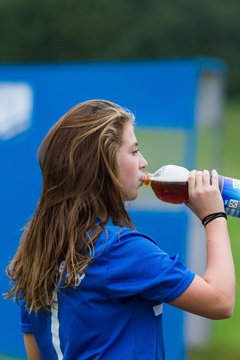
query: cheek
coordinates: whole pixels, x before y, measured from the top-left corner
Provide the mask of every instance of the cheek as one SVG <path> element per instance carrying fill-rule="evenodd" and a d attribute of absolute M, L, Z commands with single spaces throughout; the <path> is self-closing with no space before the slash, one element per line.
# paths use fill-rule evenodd
<path fill-rule="evenodd" d="M 121 184 L 126 185 L 127 185 L 132 182 L 136 178 L 137 168 L 135 161 L 133 160 L 134 158 L 129 157 L 129 159 L 125 159 L 125 161 L 122 161 L 120 168 L 120 177 L 119 179 Z"/>

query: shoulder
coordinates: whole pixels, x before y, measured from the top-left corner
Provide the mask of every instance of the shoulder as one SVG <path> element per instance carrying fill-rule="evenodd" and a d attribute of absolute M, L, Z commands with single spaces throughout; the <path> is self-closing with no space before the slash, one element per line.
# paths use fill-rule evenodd
<path fill-rule="evenodd" d="M 102 239 L 101 240 L 102 245 L 105 240 L 106 247 L 111 254 L 115 253 L 124 254 L 126 255 L 127 253 L 131 256 L 137 255 L 142 256 L 142 255 L 150 252 L 153 253 L 158 253 L 162 251 L 151 237 L 146 234 L 130 228 L 111 225 L 108 225 L 101 235 Z"/>
<path fill-rule="evenodd" d="M 151 237 L 144 233 L 137 231 L 137 230 L 126 227 L 115 226 L 113 225 L 108 225 L 106 228 L 106 235 L 110 244 L 119 243 L 124 243 L 133 242 L 139 241 L 139 243 L 149 243 L 154 244 L 156 247 L 157 245 L 155 242 Z"/>

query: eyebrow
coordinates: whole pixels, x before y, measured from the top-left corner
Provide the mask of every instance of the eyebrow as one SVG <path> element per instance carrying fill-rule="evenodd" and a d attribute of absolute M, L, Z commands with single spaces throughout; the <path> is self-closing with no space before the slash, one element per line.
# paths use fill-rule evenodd
<path fill-rule="evenodd" d="M 131 145 L 129 146 L 132 147 L 138 147 L 138 142 L 136 142 Z"/>

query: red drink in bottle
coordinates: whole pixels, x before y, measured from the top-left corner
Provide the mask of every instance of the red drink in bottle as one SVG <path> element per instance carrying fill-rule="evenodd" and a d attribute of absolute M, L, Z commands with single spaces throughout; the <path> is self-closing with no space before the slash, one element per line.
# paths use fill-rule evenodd
<path fill-rule="evenodd" d="M 189 171 L 185 168 L 173 165 L 169 165 L 162 167 L 153 174 L 145 173 L 144 183 L 151 186 L 156 196 L 161 200 L 165 202 L 176 204 L 180 204 L 186 202 L 188 199 L 188 177 Z"/>
<path fill-rule="evenodd" d="M 182 182 L 162 181 L 152 180 L 151 182 L 151 186 L 156 196 L 162 201 L 176 204 L 180 204 L 186 202 L 188 199 L 188 183 L 186 182 Z"/>

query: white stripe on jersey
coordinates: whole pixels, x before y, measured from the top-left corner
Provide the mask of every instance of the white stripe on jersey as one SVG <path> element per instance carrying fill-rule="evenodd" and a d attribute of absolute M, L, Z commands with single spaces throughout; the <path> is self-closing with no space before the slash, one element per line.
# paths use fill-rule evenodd
<path fill-rule="evenodd" d="M 161 315 L 163 310 L 163 306 L 164 305 L 160 304 L 158 305 L 157 305 L 153 307 L 154 313 L 156 317 L 160 315 L 160 313 Z"/>
<path fill-rule="evenodd" d="M 60 360 L 64 359 L 63 358 L 63 355 L 60 346 L 59 327 L 58 311 L 57 294 L 58 293 L 54 293 L 53 298 L 54 296 L 54 302 L 55 302 L 51 307 L 51 326 L 52 342 L 57 355 L 57 359 Z"/>

